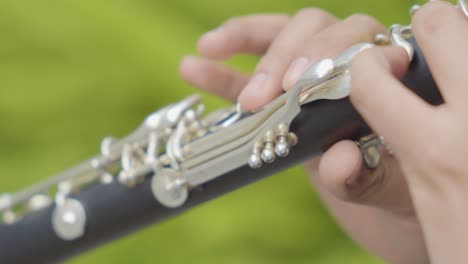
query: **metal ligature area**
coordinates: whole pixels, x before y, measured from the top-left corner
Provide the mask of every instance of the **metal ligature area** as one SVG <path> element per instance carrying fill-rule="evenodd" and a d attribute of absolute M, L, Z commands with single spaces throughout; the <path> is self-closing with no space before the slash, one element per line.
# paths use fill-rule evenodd
<path fill-rule="evenodd" d="M 343 139 L 358 139 L 372 132 L 356 112 L 347 98 L 350 92 L 350 64 L 357 54 L 376 45 L 395 45 L 403 47 L 413 61 L 409 72 L 404 82 L 423 98 L 434 104 L 442 103 L 442 99 L 431 77 L 420 52 L 411 36 L 411 28 L 397 25 L 391 28 L 389 36 L 378 36 L 375 43 L 361 43 L 351 47 L 336 58 L 320 60 L 308 70 L 291 90 L 279 97 L 257 112 L 242 112 L 238 105 L 205 115 L 199 96 L 192 96 L 164 108 L 148 116 L 134 132 L 120 140 L 110 137 L 103 139 L 98 155 L 42 183 L 15 193 L 5 193 L 0 196 L 0 209 L 2 220 L 0 227 L 0 263 L 38 263 L 59 261 L 186 210 L 196 205 L 236 189 L 298 163 L 325 150 L 334 143 Z M 370 148 L 374 146 L 371 139 L 364 145 Z M 370 157 L 366 160 L 377 160 Z"/>

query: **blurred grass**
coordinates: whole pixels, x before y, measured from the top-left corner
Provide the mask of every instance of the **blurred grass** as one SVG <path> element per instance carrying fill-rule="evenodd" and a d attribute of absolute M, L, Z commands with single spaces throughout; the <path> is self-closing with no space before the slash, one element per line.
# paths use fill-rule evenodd
<path fill-rule="evenodd" d="M 137 0 L 129 1 L 117 0 L 43 1 L 1 0 L 0 5 L 0 120 L 0 145 L 1 191 L 12 191 L 43 179 L 96 153 L 101 138 L 106 135 L 123 136 L 137 126 L 145 115 L 158 108 L 197 91 L 181 81 L 177 71 L 178 62 L 184 54 L 193 53 L 196 40 L 202 33 L 215 27 L 229 17 L 258 12 L 286 12 L 291 14 L 302 7 L 317 6 L 326 9 L 341 17 L 357 12 L 370 13 L 387 25 L 394 23 L 408 23 L 407 9 L 416 2 L 400 0 L 355 0 L 351 1 L 333 0 L 249 1 L 181 0 L 175 1 Z M 355 246 L 336 226 L 311 190 L 301 168 L 295 168 L 202 206 L 188 213 L 159 225 L 151 227 L 74 259 L 69 263 L 323 263 L 380 263 L 376 259 Z M 255 58 L 242 56 L 230 62 L 238 69 L 251 69 L 255 63 Z M 204 100 L 210 110 L 226 103 L 205 93 Z"/>

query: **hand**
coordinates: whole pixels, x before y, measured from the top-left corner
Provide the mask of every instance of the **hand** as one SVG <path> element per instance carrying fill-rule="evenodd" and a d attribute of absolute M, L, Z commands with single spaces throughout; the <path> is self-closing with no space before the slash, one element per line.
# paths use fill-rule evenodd
<path fill-rule="evenodd" d="M 372 42 L 375 34 L 387 32 L 375 19 L 365 15 L 354 15 L 344 20 L 340 20 L 323 11 L 316 9 L 303 9 L 291 18 L 285 15 L 254 15 L 230 19 L 219 28 L 207 33 L 199 39 L 198 47 L 201 57 L 188 56 L 181 62 L 180 71 L 184 79 L 196 86 L 234 101 L 238 99 L 244 109 L 249 110 L 257 109 L 285 91 L 289 90 L 308 66 L 320 59 L 334 57 L 353 44 L 360 42 Z M 390 157 L 385 157 L 381 166 L 376 171 L 369 171 L 363 165 L 361 154 L 355 143 L 350 141 L 344 141 L 333 146 L 320 161 L 316 159 L 306 163 L 306 168 L 317 190 L 338 221 L 351 236 L 355 240 L 370 251 L 393 263 L 427 263 L 427 257 L 419 223 L 414 213 L 406 182 L 399 169 L 398 162 Z M 235 71 L 222 65 L 222 61 L 238 53 L 247 53 L 262 56 L 252 77 Z"/>
<path fill-rule="evenodd" d="M 405 72 L 408 62 L 403 52 L 397 48 L 374 49 L 364 53 L 355 60 L 352 69 L 352 85 L 351 100 L 362 115 L 374 130 L 383 135 L 394 151 L 406 177 L 416 210 L 420 220 L 426 241 L 431 263 L 466 263 L 466 248 L 468 244 L 468 225 L 466 220 L 468 213 L 468 142 L 466 138 L 468 131 L 467 117 L 468 113 L 468 78 L 466 67 L 468 60 L 468 20 L 459 9 L 446 2 L 433 1 L 416 12 L 413 19 L 413 31 L 419 45 L 424 53 L 435 80 L 443 96 L 445 104 L 436 107 L 428 104 L 403 86 L 398 80 L 398 76 Z"/>

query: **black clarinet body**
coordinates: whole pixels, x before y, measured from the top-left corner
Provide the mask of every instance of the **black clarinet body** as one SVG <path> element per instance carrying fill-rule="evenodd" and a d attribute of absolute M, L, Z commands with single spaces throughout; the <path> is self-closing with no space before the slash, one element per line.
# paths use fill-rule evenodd
<path fill-rule="evenodd" d="M 240 188 L 318 155 L 337 142 L 344 139 L 356 139 L 369 134 L 371 130 L 352 106 L 348 98 L 337 100 L 319 100 L 302 106 L 301 112 L 292 122 L 290 128 L 298 137 L 299 143 L 291 151 L 290 155 L 271 164 L 266 164 L 260 168 L 253 169 L 246 165 L 210 181 L 190 191 L 187 201 L 179 208 L 168 208 L 154 199 L 149 178 L 153 176 L 149 172 L 145 180 L 131 189 L 115 181 L 109 184 L 98 184 L 92 185 L 71 196 L 82 204 L 86 213 L 86 224 L 84 235 L 74 240 L 66 241 L 59 237 L 54 230 L 51 221 L 54 205 L 26 215 L 12 224 L 0 224 L 0 263 L 45 263 L 58 262 L 119 238 L 144 227 L 164 220 L 207 201 Z M 442 98 L 419 49 L 415 46 L 415 55 L 408 72 L 402 81 L 416 93 L 434 106 L 443 102 Z"/>

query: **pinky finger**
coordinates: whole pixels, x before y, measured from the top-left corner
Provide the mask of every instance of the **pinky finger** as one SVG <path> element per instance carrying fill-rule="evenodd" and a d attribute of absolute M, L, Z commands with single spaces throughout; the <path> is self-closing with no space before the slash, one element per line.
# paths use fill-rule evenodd
<path fill-rule="evenodd" d="M 181 74 L 184 80 L 197 87 L 208 92 L 213 93 L 226 99 L 231 101 L 235 101 L 244 87 L 247 83 L 249 79 L 249 76 L 231 69 L 224 65 L 213 61 L 193 56 L 186 56 L 181 62 L 179 68 Z"/>

